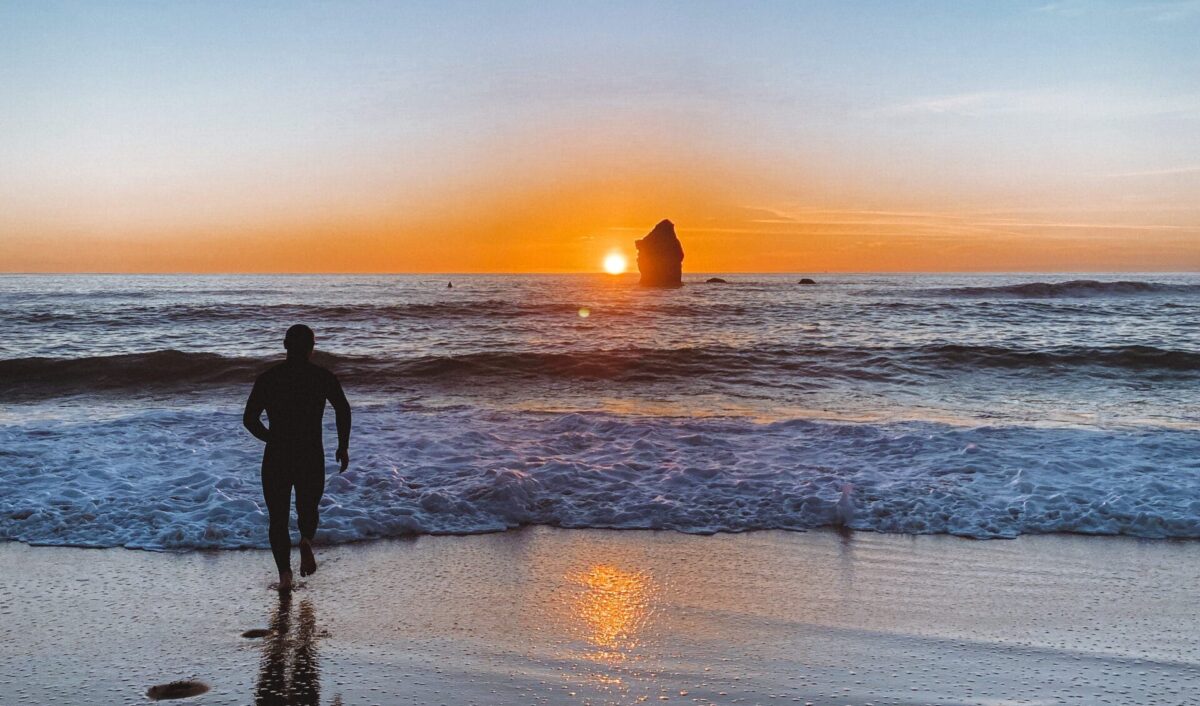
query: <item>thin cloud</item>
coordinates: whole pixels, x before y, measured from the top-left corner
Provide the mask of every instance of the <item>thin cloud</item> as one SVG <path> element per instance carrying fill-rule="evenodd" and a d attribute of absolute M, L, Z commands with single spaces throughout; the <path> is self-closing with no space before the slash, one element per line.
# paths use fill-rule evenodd
<path fill-rule="evenodd" d="M 1164 2 L 1150 3 L 1139 8 L 1149 20 L 1157 22 L 1169 22 L 1182 21 L 1200 16 L 1200 0 L 1182 0 L 1174 2 Z"/>
<path fill-rule="evenodd" d="M 861 238 L 866 236 L 889 239 L 923 239 L 1016 237 L 1068 238 L 1089 237 L 1100 239 L 1126 237 L 1131 233 L 1155 234 L 1159 237 L 1179 237 L 1200 231 L 1196 226 L 1138 222 L 1107 222 L 1096 220 L 1007 217 L 998 213 L 910 212 L 901 211 L 804 208 L 783 210 L 745 207 L 744 212 L 755 217 L 691 224 L 684 229 L 696 236 L 749 237 L 759 236 Z M 768 219 L 757 217 L 764 213 L 774 213 L 775 217 Z M 615 228 L 611 230 L 644 230 L 644 228 Z"/>
<path fill-rule="evenodd" d="M 1200 96 L 1188 94 L 1168 96 L 1128 96 L 1104 87 L 1049 90 L 1010 90 L 978 91 L 924 98 L 868 111 L 867 115 L 891 117 L 951 116 L 971 118 L 1020 115 L 1057 117 L 1075 120 L 1116 119 L 1159 116 L 1187 116 L 1200 115 Z"/>
<path fill-rule="evenodd" d="M 1093 15 L 1119 15 L 1127 18 L 1132 17 L 1152 22 L 1165 23 L 1184 21 L 1200 16 L 1200 0 L 1169 0 L 1158 2 L 1128 3 L 1103 2 L 1092 0 L 1061 0 L 1036 7 L 1032 12 L 1066 18 L 1077 18 Z"/>
<path fill-rule="evenodd" d="M 1066 17 L 1079 17 L 1091 13 L 1095 8 L 1094 3 L 1075 1 L 1066 1 L 1062 2 L 1052 2 L 1038 7 L 1033 10 L 1037 13 L 1048 14 Z"/>
<path fill-rule="evenodd" d="M 1118 224 L 1084 223 L 1040 222 L 1020 222 L 997 221 L 993 222 L 979 222 L 975 224 L 982 227 L 1044 228 L 1061 229 L 1110 230 L 1145 230 L 1164 231 L 1187 230 L 1183 226 L 1154 224 Z"/>
<path fill-rule="evenodd" d="M 1151 170 L 1124 172 L 1107 174 L 1106 177 L 1113 178 L 1131 178 L 1196 174 L 1200 174 L 1200 165 L 1189 166 Z"/>

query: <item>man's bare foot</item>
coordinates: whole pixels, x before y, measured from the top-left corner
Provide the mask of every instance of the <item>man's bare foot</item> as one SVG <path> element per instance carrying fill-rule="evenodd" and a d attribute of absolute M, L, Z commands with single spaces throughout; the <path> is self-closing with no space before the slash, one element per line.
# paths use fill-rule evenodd
<path fill-rule="evenodd" d="M 278 588 L 279 592 L 287 592 L 291 590 L 293 586 L 293 575 L 291 571 L 285 571 L 280 573 Z"/>
<path fill-rule="evenodd" d="M 306 539 L 302 539 L 300 543 L 301 565 L 301 577 L 313 574 L 317 571 L 317 565 L 310 540 Z"/>

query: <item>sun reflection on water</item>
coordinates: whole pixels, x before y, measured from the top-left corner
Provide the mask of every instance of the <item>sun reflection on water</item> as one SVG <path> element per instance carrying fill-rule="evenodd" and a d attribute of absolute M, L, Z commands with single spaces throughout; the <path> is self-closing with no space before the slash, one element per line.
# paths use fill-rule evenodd
<path fill-rule="evenodd" d="M 640 633 L 653 611 L 654 584 L 647 573 L 626 571 L 610 565 L 596 564 L 583 571 L 569 574 L 567 578 L 584 588 L 572 604 L 572 611 L 580 626 L 583 639 L 598 649 L 588 657 L 607 662 L 624 660 L 630 651 L 637 647 Z"/>

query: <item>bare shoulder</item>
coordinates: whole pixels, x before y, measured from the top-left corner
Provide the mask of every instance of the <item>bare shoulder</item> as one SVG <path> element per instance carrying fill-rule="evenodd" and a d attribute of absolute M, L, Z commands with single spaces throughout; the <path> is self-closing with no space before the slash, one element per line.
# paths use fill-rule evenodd
<path fill-rule="evenodd" d="M 320 365 L 310 362 L 311 369 L 314 373 L 323 377 L 330 378 L 334 377 L 334 373 L 328 369 Z"/>
<path fill-rule="evenodd" d="M 283 363 L 276 363 L 259 374 L 256 379 L 256 382 L 268 382 L 279 375 L 285 364 Z"/>
<path fill-rule="evenodd" d="M 310 373 L 316 378 L 326 385 L 331 385 L 337 383 L 337 377 L 333 372 L 326 368 L 316 364 L 310 363 Z"/>

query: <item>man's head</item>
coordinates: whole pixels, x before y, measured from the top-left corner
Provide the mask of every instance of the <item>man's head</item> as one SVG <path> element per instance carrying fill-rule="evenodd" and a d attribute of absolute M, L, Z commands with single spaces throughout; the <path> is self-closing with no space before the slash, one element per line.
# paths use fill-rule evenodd
<path fill-rule="evenodd" d="M 284 345 L 289 357 L 309 358 L 315 345 L 315 336 L 313 332 L 308 326 L 301 324 L 291 326 L 287 331 L 284 340 Z"/>

